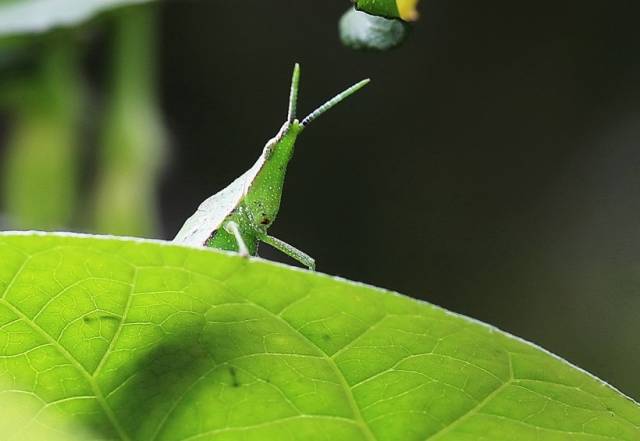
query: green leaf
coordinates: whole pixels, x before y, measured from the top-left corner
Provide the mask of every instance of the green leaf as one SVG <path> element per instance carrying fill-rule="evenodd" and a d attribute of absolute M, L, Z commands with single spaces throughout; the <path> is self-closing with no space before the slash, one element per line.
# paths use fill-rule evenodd
<path fill-rule="evenodd" d="M 0 37 L 11 35 L 44 32 L 56 27 L 68 27 L 77 25 L 104 11 L 117 7 L 147 2 L 151 0 L 17 0 L 13 1 L 0 3 Z"/>
<path fill-rule="evenodd" d="M 541 349 L 478 322 L 391 292 L 256 259 L 159 242 L 47 234 L 2 234 L 0 244 L 0 383 L 8 383 L 7 392 L 38 406 L 37 416 L 13 435 L 16 440 L 27 439 L 34 427 L 59 429 L 49 417 L 52 412 L 67 414 L 101 439 L 142 440 L 306 440 L 361 441 L 574 440 L 640 440 L 640 407 L 606 384 Z"/>
<path fill-rule="evenodd" d="M 358 50 L 377 50 L 381 51 L 388 50 L 401 44 L 405 39 L 409 30 L 408 25 L 401 21 L 396 19 L 389 19 L 382 17 L 371 15 L 351 8 L 341 18 L 339 24 L 340 37 L 343 44 L 348 47 Z"/>

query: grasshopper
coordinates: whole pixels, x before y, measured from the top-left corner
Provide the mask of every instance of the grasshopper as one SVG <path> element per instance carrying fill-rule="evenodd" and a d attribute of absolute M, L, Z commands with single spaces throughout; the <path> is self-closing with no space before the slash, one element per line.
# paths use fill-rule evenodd
<path fill-rule="evenodd" d="M 173 242 L 239 252 L 243 256 L 256 256 L 259 242 L 268 244 L 293 258 L 311 270 L 315 270 L 315 261 L 312 257 L 283 241 L 267 234 L 268 229 L 274 221 L 279 210 L 287 166 L 293 154 L 296 140 L 302 131 L 314 120 L 331 108 L 366 85 L 370 79 L 362 80 L 329 100 L 300 121 L 296 117 L 296 112 L 300 73 L 299 65 L 295 64 L 291 84 L 287 119 L 275 136 L 266 143 L 260 156 L 253 166 L 224 189 L 204 201 L 192 216 L 187 220 L 174 239 Z"/>

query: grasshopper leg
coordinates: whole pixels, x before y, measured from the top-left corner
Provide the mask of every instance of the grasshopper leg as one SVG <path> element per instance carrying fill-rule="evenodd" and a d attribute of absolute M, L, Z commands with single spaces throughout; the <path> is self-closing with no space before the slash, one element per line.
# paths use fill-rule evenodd
<path fill-rule="evenodd" d="M 259 239 L 263 242 L 275 248 L 306 266 L 312 271 L 316 270 L 315 269 L 315 260 L 310 256 L 289 244 L 283 241 L 272 236 L 266 235 L 262 235 Z"/>
<path fill-rule="evenodd" d="M 237 243 L 238 247 L 238 252 L 241 256 L 245 257 L 249 257 L 249 252 L 247 247 L 241 234 L 237 223 L 233 221 L 230 221 L 225 224 L 224 229 L 229 233 L 233 235 Z"/>

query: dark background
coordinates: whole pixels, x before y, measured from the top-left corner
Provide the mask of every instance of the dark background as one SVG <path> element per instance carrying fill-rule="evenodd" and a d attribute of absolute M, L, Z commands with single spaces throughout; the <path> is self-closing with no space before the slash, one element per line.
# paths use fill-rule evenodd
<path fill-rule="evenodd" d="M 603 378 L 632 396 L 640 397 L 639 361 L 640 259 L 640 46 L 637 2 L 536 2 L 422 1 L 422 16 L 405 46 L 386 54 L 355 53 L 340 46 L 336 26 L 347 2 L 294 1 L 178 2 L 162 5 L 161 79 L 163 103 L 172 135 L 173 155 L 162 189 L 165 237 L 170 238 L 201 201 L 245 171 L 257 157 L 265 141 L 275 134 L 285 117 L 290 71 L 295 60 L 303 65 L 299 110 L 304 114 L 347 85 L 366 76 L 374 80 L 366 90 L 317 121 L 300 139 L 288 174 L 281 213 L 271 232 L 316 257 L 320 271 L 396 290 L 487 322 L 538 344 Z M 263 257 L 288 260 L 263 246 Z"/>
<path fill-rule="evenodd" d="M 159 78 L 162 106 L 171 135 L 171 154 L 162 184 L 161 201 L 164 237 L 170 239 L 202 200 L 224 187 L 253 164 L 266 140 L 273 136 L 285 119 L 291 68 L 296 61 L 303 65 L 299 109 L 301 117 L 331 96 L 361 78 L 372 77 L 372 85 L 314 123 L 300 139 L 289 170 L 280 216 L 270 232 L 316 257 L 320 271 L 392 289 L 475 318 L 539 344 L 639 398 L 640 222 L 640 5 L 638 1 L 489 2 L 474 0 L 422 0 L 421 16 L 405 46 L 386 54 L 357 53 L 341 47 L 336 26 L 349 1 L 287 0 L 269 1 L 181 0 L 162 4 Z M 95 72 L 102 71 L 104 48 L 98 43 L 88 58 Z M 290 263 L 289 259 L 263 245 L 260 255 Z"/>
<path fill-rule="evenodd" d="M 316 257 L 320 271 L 396 290 L 486 322 L 538 344 L 597 375 L 635 397 L 640 397 L 639 361 L 640 259 L 640 6 L 637 1 L 497 2 L 430 0 L 420 4 L 421 16 L 405 46 L 386 54 L 355 53 L 340 46 L 336 27 L 347 2 L 281 1 L 273 2 L 177 2 L 164 4 L 161 79 L 164 109 L 173 138 L 173 155 L 162 191 L 165 237 L 170 238 L 201 201 L 250 167 L 267 139 L 273 136 L 285 118 L 290 71 L 295 60 L 303 65 L 299 109 L 304 114 L 347 85 L 364 77 L 372 77 L 371 86 L 322 118 L 301 136 L 288 174 L 281 212 L 271 232 Z M 288 261 L 263 245 L 261 256 Z"/>

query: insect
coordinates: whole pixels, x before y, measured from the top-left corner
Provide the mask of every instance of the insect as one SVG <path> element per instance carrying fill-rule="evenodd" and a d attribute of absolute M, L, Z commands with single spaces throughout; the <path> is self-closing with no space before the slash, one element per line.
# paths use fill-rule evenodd
<path fill-rule="evenodd" d="M 287 119 L 274 137 L 266 143 L 260 156 L 253 166 L 224 189 L 204 201 L 193 215 L 187 220 L 174 239 L 178 243 L 208 247 L 237 252 L 245 256 L 256 255 L 259 242 L 267 243 L 306 266 L 311 270 L 315 270 L 315 262 L 312 257 L 283 241 L 267 234 L 267 230 L 273 223 L 279 210 L 285 175 L 287 166 L 293 154 L 295 142 L 300 133 L 314 120 L 331 108 L 366 85 L 370 79 L 362 80 L 337 95 L 316 109 L 301 121 L 296 118 L 296 112 L 300 72 L 299 64 L 295 64 L 291 84 Z"/>

